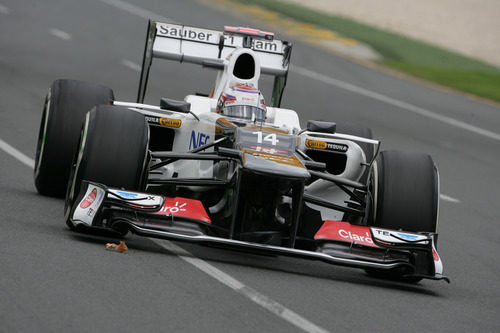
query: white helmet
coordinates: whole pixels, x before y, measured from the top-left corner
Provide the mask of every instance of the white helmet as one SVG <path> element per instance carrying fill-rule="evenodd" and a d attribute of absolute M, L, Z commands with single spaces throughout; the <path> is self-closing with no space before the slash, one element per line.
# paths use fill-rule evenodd
<path fill-rule="evenodd" d="M 266 118 L 266 112 L 267 112 L 264 99 L 260 91 L 251 85 L 241 84 L 237 84 L 227 88 L 220 96 L 217 105 L 216 112 L 226 116 L 255 121 L 264 121 Z"/>

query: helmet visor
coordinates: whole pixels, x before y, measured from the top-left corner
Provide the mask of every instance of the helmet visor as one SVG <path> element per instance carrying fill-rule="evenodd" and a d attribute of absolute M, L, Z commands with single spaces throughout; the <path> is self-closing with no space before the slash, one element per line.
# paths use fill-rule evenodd
<path fill-rule="evenodd" d="M 235 105 L 231 106 L 226 106 L 223 110 L 223 114 L 227 116 L 234 117 L 251 120 L 264 121 L 266 116 L 266 110 L 255 106 L 245 105 Z"/>

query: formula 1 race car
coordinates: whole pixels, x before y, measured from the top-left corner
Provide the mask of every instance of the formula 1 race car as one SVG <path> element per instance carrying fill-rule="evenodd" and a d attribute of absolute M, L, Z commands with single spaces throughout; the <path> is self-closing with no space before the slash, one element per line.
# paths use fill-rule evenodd
<path fill-rule="evenodd" d="M 39 194 L 65 197 L 65 220 L 71 230 L 111 230 L 122 235 L 130 231 L 138 235 L 183 241 L 262 254 L 285 255 L 318 260 L 339 265 L 363 268 L 372 275 L 415 282 L 423 278 L 448 280 L 443 274 L 442 263 L 436 250 L 439 203 L 439 175 L 432 158 L 427 154 L 398 151 L 380 151 L 380 142 L 372 138 L 371 130 L 364 126 L 312 120 L 302 130 L 296 111 L 280 108 L 288 72 L 292 43 L 275 39 L 273 33 L 248 28 L 226 27 L 222 32 L 174 24 L 149 21 L 137 101 L 133 103 L 115 101 L 112 89 L 103 86 L 74 80 L 56 80 L 48 92 L 42 118 L 36 156 L 35 184 Z M 162 98 L 159 106 L 144 104 L 149 72 L 153 57 L 202 65 L 217 70 L 215 85 L 209 96 L 189 95 L 182 101 Z M 274 81 L 270 105 L 266 105 L 259 83 L 260 74 L 273 76 Z"/>

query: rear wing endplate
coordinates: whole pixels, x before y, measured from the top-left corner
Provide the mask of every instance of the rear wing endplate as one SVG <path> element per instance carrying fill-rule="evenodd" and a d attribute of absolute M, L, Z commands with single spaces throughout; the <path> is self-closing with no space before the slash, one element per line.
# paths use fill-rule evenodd
<path fill-rule="evenodd" d="M 251 49 L 258 54 L 261 65 L 261 73 L 275 76 L 272 105 L 279 107 L 288 72 L 292 46 L 290 42 L 274 39 L 274 35 L 270 38 L 272 34 L 259 31 L 254 29 L 226 27 L 224 31 L 218 31 L 176 24 L 155 22 L 150 20 L 148 26 L 137 99 L 137 103 L 143 103 L 145 96 L 150 69 L 153 58 L 157 58 L 210 66 L 219 61 L 222 66 L 222 60 L 237 47 L 244 47 L 248 40 L 243 32 L 257 31 L 251 41 Z"/>

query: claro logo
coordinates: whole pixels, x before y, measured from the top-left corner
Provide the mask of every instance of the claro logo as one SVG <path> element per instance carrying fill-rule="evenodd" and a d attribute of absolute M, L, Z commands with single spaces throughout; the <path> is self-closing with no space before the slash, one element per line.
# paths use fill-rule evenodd
<path fill-rule="evenodd" d="M 359 235 L 355 233 L 352 233 L 341 228 L 338 232 L 339 236 L 347 240 L 361 242 L 366 242 L 372 244 L 373 244 L 373 241 L 368 231 L 363 235 Z"/>
<path fill-rule="evenodd" d="M 177 200 L 173 206 L 169 206 L 165 205 L 160 209 L 160 212 L 169 214 L 175 214 L 179 212 L 185 212 L 187 208 L 183 208 L 188 204 L 184 202 L 185 203 L 180 204 Z"/>

